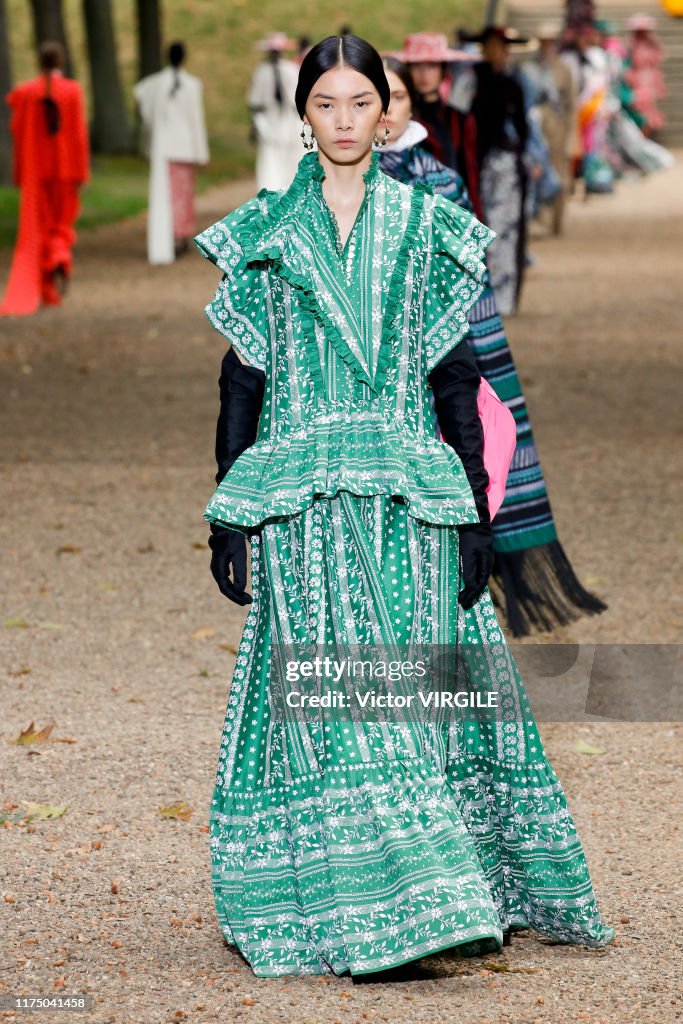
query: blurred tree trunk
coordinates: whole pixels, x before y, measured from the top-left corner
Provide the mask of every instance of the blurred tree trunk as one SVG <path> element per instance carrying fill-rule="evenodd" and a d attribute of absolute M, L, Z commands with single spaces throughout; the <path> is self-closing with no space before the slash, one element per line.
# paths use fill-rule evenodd
<path fill-rule="evenodd" d="M 83 0 L 83 11 L 85 23 L 92 90 L 93 110 L 91 137 L 93 151 L 106 154 L 129 152 L 131 147 L 131 134 L 119 76 L 112 12 L 110 0 Z"/>
<path fill-rule="evenodd" d="M 74 77 L 74 68 L 71 56 L 63 15 L 62 0 L 30 0 L 33 20 L 35 44 L 37 48 L 43 41 L 58 41 L 63 45 L 66 57 L 64 72 L 69 77 Z"/>
<path fill-rule="evenodd" d="M 161 70 L 161 41 L 162 37 L 161 0 L 137 0 L 138 53 L 139 79 Z"/>
<path fill-rule="evenodd" d="M 12 86 L 12 82 L 8 28 L 5 0 L 0 0 L 0 185 L 10 184 L 12 179 L 12 145 L 9 128 L 10 111 L 4 99 Z"/>

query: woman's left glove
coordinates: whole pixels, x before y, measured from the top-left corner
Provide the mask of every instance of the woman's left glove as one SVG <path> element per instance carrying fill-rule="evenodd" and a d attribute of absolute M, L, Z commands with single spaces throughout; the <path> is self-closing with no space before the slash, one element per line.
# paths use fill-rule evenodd
<path fill-rule="evenodd" d="M 456 452 L 460 458 L 472 490 L 480 522 L 458 526 L 464 588 L 459 593 L 458 601 L 464 609 L 471 608 L 481 596 L 487 585 L 493 565 L 493 537 L 486 491 L 490 481 L 483 460 L 483 430 L 478 412 L 477 397 L 481 376 L 468 342 L 464 338 L 438 363 L 428 377 L 434 396 L 434 406 L 440 430 L 444 439 Z"/>
<path fill-rule="evenodd" d="M 208 541 L 212 554 L 210 566 L 211 572 L 222 594 L 235 603 L 242 606 L 252 602 L 252 596 L 246 592 L 247 572 L 247 559 L 246 536 L 239 531 L 213 523 L 210 525 L 211 535 Z"/>
<path fill-rule="evenodd" d="M 481 523 L 459 526 L 459 544 L 463 578 L 465 585 L 459 594 L 458 601 L 463 608 L 469 609 L 478 601 L 486 587 L 493 567 L 493 538 L 490 525 Z"/>

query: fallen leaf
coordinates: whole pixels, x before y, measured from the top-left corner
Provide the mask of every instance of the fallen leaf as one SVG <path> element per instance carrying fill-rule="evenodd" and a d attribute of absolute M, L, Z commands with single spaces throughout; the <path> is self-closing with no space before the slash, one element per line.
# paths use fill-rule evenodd
<path fill-rule="evenodd" d="M 32 670 L 30 667 L 22 667 L 21 669 L 14 671 L 10 671 L 7 673 L 11 676 L 16 677 L 24 675 L 30 674 Z"/>
<path fill-rule="evenodd" d="M 57 554 L 70 553 L 79 553 L 82 549 L 78 546 L 70 544 L 66 544 L 59 547 L 56 552 Z"/>
<path fill-rule="evenodd" d="M 211 627 L 201 627 L 192 632 L 192 637 L 196 639 L 203 639 L 213 637 L 215 634 L 215 629 Z"/>
<path fill-rule="evenodd" d="M 184 802 L 175 802 L 177 803 L 163 807 L 159 807 L 159 812 L 162 817 L 184 820 L 188 820 L 191 814 L 194 813 L 194 809 L 190 807 Z"/>
<path fill-rule="evenodd" d="M 3 623 L 5 627 L 12 628 L 29 628 L 29 623 L 25 619 L 17 617 L 11 617 L 5 619 Z"/>
<path fill-rule="evenodd" d="M 34 722 L 32 721 L 27 729 L 21 732 L 15 743 L 23 745 L 47 742 L 54 727 L 54 722 L 49 724 L 39 731 L 34 730 Z"/>
<path fill-rule="evenodd" d="M 105 581 L 98 584 L 98 589 L 104 591 L 115 591 L 120 589 L 120 585 L 114 582 Z"/>
<path fill-rule="evenodd" d="M 38 623 L 39 628 L 53 630 L 57 630 L 65 628 L 64 624 L 51 621 L 45 620 Z"/>
<path fill-rule="evenodd" d="M 591 755 L 597 755 L 606 754 L 605 750 L 594 746 L 581 739 L 576 741 L 574 749 L 580 753 Z"/>
<path fill-rule="evenodd" d="M 26 809 L 25 820 L 28 821 L 38 820 L 38 821 L 57 818 L 63 815 L 67 809 L 67 805 L 43 805 L 22 801 Z"/>
<path fill-rule="evenodd" d="M 218 644 L 220 649 L 226 650 L 232 653 L 237 654 L 238 650 L 237 646 L 232 643 L 227 642 Z"/>

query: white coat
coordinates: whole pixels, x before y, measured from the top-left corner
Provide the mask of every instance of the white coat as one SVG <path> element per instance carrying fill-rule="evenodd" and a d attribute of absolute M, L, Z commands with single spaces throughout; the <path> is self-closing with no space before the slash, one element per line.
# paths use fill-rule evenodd
<path fill-rule="evenodd" d="M 173 222 L 168 161 L 208 164 L 209 153 L 203 102 L 203 89 L 201 81 L 181 68 L 176 70 L 169 66 L 159 72 L 145 77 L 133 89 L 147 135 L 147 151 L 150 161 L 147 249 L 149 262 L 153 264 L 173 263 L 174 257 Z M 172 95 L 176 74 L 180 84 Z"/>
<path fill-rule="evenodd" d="M 291 183 L 297 171 L 299 162 L 305 152 L 300 135 L 302 123 L 297 111 L 294 100 L 299 71 L 298 65 L 291 61 L 280 58 L 278 65 L 284 101 L 280 105 L 275 98 L 275 78 L 272 64 L 265 59 L 254 70 L 246 102 L 251 109 L 256 131 L 258 147 L 256 165 L 257 189 L 265 188 L 273 190 L 286 189 Z"/>

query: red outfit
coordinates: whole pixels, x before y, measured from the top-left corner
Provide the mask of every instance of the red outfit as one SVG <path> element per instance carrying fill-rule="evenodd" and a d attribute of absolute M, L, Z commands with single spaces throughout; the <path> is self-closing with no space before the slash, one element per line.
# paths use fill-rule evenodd
<path fill-rule="evenodd" d="M 173 223 L 173 235 L 175 241 L 192 238 L 196 233 L 195 194 L 195 186 L 196 164 L 188 162 L 169 161 L 169 168 Z"/>
<path fill-rule="evenodd" d="M 66 275 L 70 274 L 72 263 L 72 247 L 76 237 L 74 227 L 79 208 L 78 188 L 89 176 L 89 148 L 84 99 L 80 85 L 55 71 L 18 86 L 7 95 L 7 102 L 13 110 L 10 125 L 14 143 L 14 181 L 21 189 L 19 224 L 7 289 L 0 310 L 0 315 L 15 316 L 33 314 L 41 304 L 58 304 L 62 299 L 53 284 L 52 272 L 61 265 Z M 52 114 L 46 108 L 46 97 L 55 102 Z M 49 129 L 50 120 L 57 129 L 52 134 Z"/>

